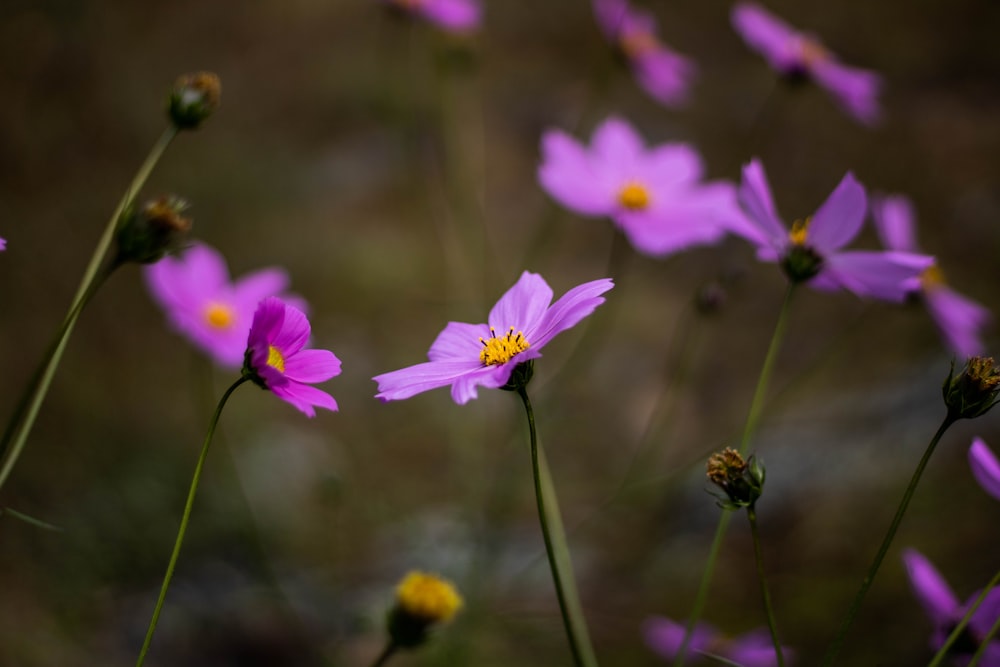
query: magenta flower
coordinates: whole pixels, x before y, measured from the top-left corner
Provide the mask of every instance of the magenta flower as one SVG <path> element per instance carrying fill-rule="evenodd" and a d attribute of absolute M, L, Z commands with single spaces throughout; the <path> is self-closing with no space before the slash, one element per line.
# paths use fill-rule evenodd
<path fill-rule="evenodd" d="M 666 106 L 677 106 L 686 103 L 690 85 L 696 73 L 696 67 L 691 60 L 675 52 L 662 43 L 657 35 L 655 22 L 652 16 L 645 12 L 632 9 L 626 0 L 594 0 L 593 6 L 597 22 L 607 38 L 623 55 L 639 84 L 650 96 Z"/>
<path fill-rule="evenodd" d="M 1000 500 L 1000 463 L 992 451 L 981 438 L 975 437 L 968 452 L 969 463 L 974 476 L 982 488 L 989 494 Z"/>
<path fill-rule="evenodd" d="M 961 358 L 979 355 L 985 350 L 981 337 L 982 332 L 992 319 L 989 311 L 983 306 L 951 289 L 946 283 L 940 269 L 935 263 L 910 284 L 911 293 L 921 297 L 948 347 Z M 873 198 L 871 208 L 876 228 L 884 246 L 889 249 L 914 253 L 919 252 L 915 238 L 915 215 L 913 206 L 909 199 L 900 195 Z"/>
<path fill-rule="evenodd" d="M 310 335 L 310 325 L 304 313 L 276 297 L 268 297 L 260 302 L 255 312 L 246 345 L 244 374 L 262 387 L 269 390 L 310 417 L 315 417 L 314 406 L 336 411 L 338 407 L 333 396 L 310 385 L 328 380 L 341 373 L 341 362 L 331 351 L 316 349 L 303 349 Z"/>
<path fill-rule="evenodd" d="M 241 366 L 253 315 L 258 303 L 266 297 L 277 295 L 287 288 L 289 280 L 284 270 L 276 268 L 265 269 L 249 274 L 231 283 L 225 261 L 217 251 L 204 244 L 195 244 L 178 257 L 167 257 L 143 269 L 146 282 L 153 297 L 165 311 L 173 328 L 185 336 L 222 366 L 236 368 Z"/>
<path fill-rule="evenodd" d="M 870 125 L 879 121 L 880 111 L 877 98 L 881 85 L 881 78 L 872 71 L 844 65 L 813 36 L 795 30 L 778 18 L 755 3 L 744 2 L 736 5 L 730 14 L 733 26 L 751 48 L 761 53 L 773 68 L 783 75 L 793 78 L 809 78 L 827 89 L 838 103 L 851 115 L 862 123 Z"/>
<path fill-rule="evenodd" d="M 5 239 L 1 238 L 0 239 L 0 251 L 2 251 L 6 249 L 6 243 Z"/>
<path fill-rule="evenodd" d="M 814 288 L 827 291 L 845 289 L 863 297 L 871 297 L 892 301 L 902 301 L 911 289 L 915 278 L 933 264 L 933 258 L 908 252 L 845 251 L 841 249 L 860 232 L 867 208 L 867 198 L 863 188 L 849 172 L 812 217 L 796 221 L 789 231 L 778 216 L 763 167 L 756 158 L 744 167 L 739 193 L 739 200 L 751 224 L 734 230 L 756 245 L 758 258 L 764 261 L 779 261 L 792 282 L 806 282 Z"/>
<path fill-rule="evenodd" d="M 481 8 L 477 0 L 382 0 L 391 8 L 412 16 L 420 17 L 446 30 L 456 32 L 465 32 L 473 30 L 478 27 L 481 20 Z"/>
<path fill-rule="evenodd" d="M 902 557 L 915 594 L 934 626 L 930 644 L 934 651 L 940 650 L 948 636 L 964 616 L 980 593 L 974 593 L 964 604 L 960 603 L 948 584 L 928 560 L 914 549 L 905 549 Z M 954 664 L 966 664 L 970 656 L 976 651 L 994 623 L 1000 616 L 1000 588 L 995 588 L 987 594 L 986 598 L 973 615 L 963 634 L 952 646 L 950 653 L 955 660 Z M 1000 667 L 1000 640 L 991 640 L 978 664 L 984 667 Z"/>
<path fill-rule="evenodd" d="M 574 287 L 552 305 L 553 291 L 541 276 L 525 271 L 516 284 L 503 295 L 490 311 L 487 324 L 449 322 L 431 346 L 428 354 L 429 362 L 376 376 L 379 392 L 376 397 L 384 401 L 405 399 L 428 390 L 451 385 L 451 395 L 456 403 L 463 404 L 477 397 L 477 387 L 501 388 L 508 384 L 515 367 L 541 356 L 541 349 L 557 334 L 574 326 L 605 300 L 600 295 L 614 287 L 610 278 L 593 281 Z"/>
<path fill-rule="evenodd" d="M 665 144 L 648 149 L 636 131 L 624 120 L 612 116 L 594 130 L 590 147 L 585 147 L 561 130 L 549 130 L 542 137 L 542 163 L 537 171 L 540 184 L 558 202 L 577 213 L 588 216 L 608 216 L 619 227 L 638 251 L 655 256 L 670 254 L 692 246 L 719 242 L 728 229 L 747 224 L 736 203 L 733 184 L 723 182 L 701 183 L 703 168 L 700 156 L 693 147 L 682 143 Z"/>
<path fill-rule="evenodd" d="M 733 638 L 726 638 L 710 624 L 698 623 L 693 630 L 688 645 L 686 662 L 696 662 L 701 655 L 709 654 L 715 655 L 746 667 L 773 667 L 778 664 L 774 646 L 766 629 L 758 629 Z M 674 660 L 681 648 L 686 632 L 686 627 L 667 618 L 658 616 L 645 619 L 642 630 L 646 645 L 665 660 Z M 787 665 L 792 662 L 792 651 L 784 646 L 782 650 Z"/>

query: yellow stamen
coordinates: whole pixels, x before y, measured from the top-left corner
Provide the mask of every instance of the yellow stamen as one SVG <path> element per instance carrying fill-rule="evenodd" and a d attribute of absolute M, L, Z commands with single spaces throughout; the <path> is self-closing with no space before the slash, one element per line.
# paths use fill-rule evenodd
<path fill-rule="evenodd" d="M 945 277 L 941 269 L 935 264 L 924 270 L 920 277 L 920 282 L 922 289 L 926 290 L 944 286 L 946 283 Z"/>
<path fill-rule="evenodd" d="M 660 43 L 654 34 L 643 30 L 635 30 L 621 35 L 619 39 L 619 44 L 622 51 L 629 59 L 643 56 L 661 49 Z"/>
<path fill-rule="evenodd" d="M 806 67 L 810 68 L 830 58 L 830 52 L 820 44 L 814 40 L 804 37 L 799 40 L 799 51 L 802 61 Z"/>
<path fill-rule="evenodd" d="M 506 335 L 497 338 L 494 327 L 490 327 L 491 339 L 479 339 L 484 346 L 480 353 L 480 358 L 483 364 L 488 366 L 502 364 L 508 362 L 512 357 L 530 347 L 529 343 L 524 337 L 522 332 L 513 333 L 515 328 L 511 327 Z"/>
<path fill-rule="evenodd" d="M 400 608 L 408 614 L 429 622 L 444 622 L 450 620 L 463 604 L 463 600 L 450 582 L 434 575 L 413 570 L 405 576 L 396 589 L 397 602 Z"/>
<path fill-rule="evenodd" d="M 224 329 L 228 328 L 232 325 L 234 318 L 234 313 L 232 309 L 225 305 L 217 303 L 212 303 L 205 309 L 204 314 L 205 319 L 210 326 L 217 329 Z"/>
<path fill-rule="evenodd" d="M 618 193 L 618 201 L 624 208 L 634 211 L 644 210 L 650 205 L 650 194 L 646 187 L 638 182 L 633 181 L 626 184 Z"/>
<path fill-rule="evenodd" d="M 793 222 L 789 235 L 789 239 L 793 245 L 800 246 L 805 245 L 808 236 L 807 232 L 812 218 L 807 218 L 804 220 L 797 220 Z"/>
<path fill-rule="evenodd" d="M 266 364 L 282 373 L 285 373 L 285 359 L 281 352 L 273 345 L 268 345 L 268 356 Z"/>

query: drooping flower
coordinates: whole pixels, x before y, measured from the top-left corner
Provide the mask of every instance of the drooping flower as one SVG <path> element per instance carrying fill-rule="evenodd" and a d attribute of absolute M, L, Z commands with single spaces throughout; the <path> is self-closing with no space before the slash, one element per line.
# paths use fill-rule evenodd
<path fill-rule="evenodd" d="M 1000 500 L 1000 462 L 992 451 L 981 438 L 975 437 L 971 445 L 968 454 L 970 466 L 974 476 L 982 488 L 989 494 Z"/>
<path fill-rule="evenodd" d="M 881 78 L 873 71 L 844 65 L 812 35 L 795 30 L 783 21 L 755 3 L 741 1 L 731 11 L 732 24 L 748 45 L 760 53 L 779 74 L 795 79 L 807 78 L 824 87 L 849 114 L 864 124 L 872 125 L 879 120 L 880 110 L 877 98 L 881 87 Z"/>
<path fill-rule="evenodd" d="M 864 189 L 849 171 L 813 216 L 795 221 L 789 231 L 778 216 L 762 164 L 756 158 L 744 167 L 738 197 L 750 224 L 733 230 L 756 245 L 758 258 L 764 261 L 778 261 L 792 282 L 806 282 L 814 288 L 828 291 L 845 289 L 861 296 L 899 302 L 910 292 L 914 279 L 933 264 L 933 257 L 898 251 L 848 251 L 842 250 L 860 231 L 867 209 L 867 199 Z"/>
<path fill-rule="evenodd" d="M 595 129 L 588 148 L 561 130 L 549 130 L 542 137 L 542 162 L 538 170 L 539 184 L 559 203 L 582 215 L 610 217 L 639 252 L 658 257 L 694 246 L 719 242 L 728 229 L 745 226 L 745 220 L 736 203 L 734 185 L 726 182 L 702 183 L 703 167 L 699 153 L 685 143 L 667 143 L 647 149 L 638 133 L 624 120 L 612 116 Z"/>
<path fill-rule="evenodd" d="M 930 619 L 934 627 L 930 643 L 932 649 L 936 651 L 942 647 L 950 633 L 955 628 L 980 594 L 975 592 L 964 604 L 960 604 L 952 589 L 930 562 L 921 554 L 913 549 L 905 549 L 902 556 L 914 593 Z M 956 659 L 955 664 L 965 664 L 970 656 L 975 653 L 992 626 L 1000 616 L 1000 588 L 993 588 L 971 618 L 963 633 L 950 649 L 950 655 Z M 1000 667 L 1000 639 L 989 642 L 979 663 L 984 667 Z"/>
<path fill-rule="evenodd" d="M 382 0 L 391 9 L 402 12 L 407 15 L 420 17 L 448 31 L 461 32 L 467 32 L 477 28 L 481 20 L 481 7 L 477 0 Z"/>
<path fill-rule="evenodd" d="M 983 329 L 991 322 L 991 314 L 985 307 L 951 289 L 944 280 L 943 274 L 936 263 L 923 272 L 910 286 L 911 293 L 921 297 L 948 347 L 959 357 L 966 357 L 982 354 L 984 347 L 981 337 Z M 915 253 L 920 252 L 915 239 L 916 217 L 912 203 L 907 197 L 900 195 L 873 197 L 871 208 L 876 229 L 884 245 L 887 249 Z"/>
<path fill-rule="evenodd" d="M 593 0 L 594 12 L 599 25 L 606 37 L 624 57 L 640 86 L 652 97 L 661 103 L 670 107 L 682 105 L 687 101 L 690 85 L 697 71 L 693 61 L 668 48 L 658 37 L 655 20 L 646 12 L 631 8 L 627 0 Z"/>
<path fill-rule="evenodd" d="M 574 326 L 606 300 L 600 295 L 614 287 L 610 279 L 596 280 L 576 286 L 552 304 L 553 292 L 542 276 L 525 271 L 516 284 L 503 295 L 490 311 L 487 325 L 449 322 L 431 346 L 428 354 L 429 362 L 376 376 L 379 392 L 376 397 L 384 401 L 405 399 L 428 390 L 451 385 L 451 394 L 456 403 L 463 404 L 477 397 L 477 387 L 501 388 L 508 384 L 516 367 L 541 356 L 541 349 L 557 334 Z"/>
<path fill-rule="evenodd" d="M 754 630 L 739 636 L 730 638 L 725 637 L 714 627 L 705 623 L 698 623 L 693 630 L 688 644 L 685 663 L 694 663 L 699 661 L 702 655 L 715 655 L 746 667 L 775 667 L 778 663 L 774 646 L 766 629 Z M 681 648 L 688 628 L 668 618 L 655 616 L 647 618 L 643 625 L 642 630 L 646 645 L 665 660 L 674 660 Z M 793 654 L 790 649 L 782 647 L 783 655 L 786 664 L 791 664 Z"/>
<path fill-rule="evenodd" d="M 276 297 L 268 297 L 260 302 L 254 314 L 246 345 L 244 374 L 260 386 L 269 390 L 310 417 L 315 417 L 314 406 L 336 411 L 338 407 L 334 397 L 310 385 L 328 380 L 341 373 L 341 362 L 331 351 L 319 349 L 304 349 L 312 330 L 304 313 Z"/>
<path fill-rule="evenodd" d="M 262 269 L 231 282 L 225 260 L 215 249 L 198 242 L 178 257 L 168 256 L 156 263 L 144 268 L 144 276 L 152 296 L 166 312 L 171 325 L 222 366 L 238 369 L 243 362 L 247 339 L 255 309 L 264 297 L 279 295 L 288 287 L 289 279 L 284 270 L 276 268 Z M 297 306 L 304 305 L 301 301 L 295 301 Z"/>

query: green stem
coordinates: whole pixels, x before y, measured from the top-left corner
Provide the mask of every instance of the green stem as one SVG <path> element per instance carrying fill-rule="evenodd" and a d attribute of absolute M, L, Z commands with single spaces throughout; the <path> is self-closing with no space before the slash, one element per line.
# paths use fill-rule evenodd
<path fill-rule="evenodd" d="M 831 644 L 823 660 L 824 667 L 828 667 L 833 664 L 842 646 L 848 632 L 859 610 L 864 598 L 872 584 L 893 540 L 925 468 L 939 441 L 945 432 L 957 419 L 948 413 L 929 443 L 913 474 L 880 547 L 853 601 L 837 635 Z"/>
<path fill-rule="evenodd" d="M 976 611 L 985 600 L 987 596 L 1000 582 L 1000 571 L 998 571 L 987 585 L 982 591 L 956 627 L 954 629 L 928 665 L 928 667 L 938 667 L 952 646 L 968 625 Z"/>
<path fill-rule="evenodd" d="M 533 410 L 526 391 L 522 385 L 517 391 L 525 407 L 529 428 L 532 465 L 537 506 L 543 538 L 564 625 L 574 662 L 579 667 L 596 667 L 597 661 L 590 641 L 585 619 L 572 577 L 572 566 L 552 481 L 544 457 L 540 452 Z"/>
<path fill-rule="evenodd" d="M 744 428 L 739 453 L 745 454 L 756 430 L 777 356 L 786 332 L 791 301 L 795 288 L 795 283 L 789 282 L 767 352 L 757 382 Z M 708 592 L 723 539 L 731 518 L 730 512 L 722 512 L 696 596 L 696 601 L 687 625 L 685 636 L 674 662 L 674 667 L 681 667 L 684 663 L 693 631 L 700 618 L 707 600 Z"/>
<path fill-rule="evenodd" d="M 139 655 L 135 667 L 141 667 L 144 661 L 153 637 L 178 558 L 188 525 L 196 493 L 212 439 L 222 411 L 231 394 L 242 384 L 248 381 L 248 377 L 244 376 L 240 378 L 227 389 L 220 400 L 212 416 L 206 436 L 197 462 L 173 549 L 164 577 L 158 599 Z"/>
<path fill-rule="evenodd" d="M 968 667 L 975 667 L 979 662 L 993 638 L 1000 630 L 1000 617 L 998 617 L 991 628 L 982 640 L 976 652 L 968 664 Z"/>
<path fill-rule="evenodd" d="M 396 643 L 390 640 L 383 650 L 372 664 L 371 667 L 383 667 L 388 661 L 390 657 L 396 653 L 398 646 Z"/>
<path fill-rule="evenodd" d="M 751 531 L 758 580 L 760 585 L 761 594 L 768 625 L 775 651 L 778 667 L 784 667 L 783 651 L 778 637 L 774 612 L 771 599 L 764 572 L 756 512 L 753 506 L 746 507 Z"/>

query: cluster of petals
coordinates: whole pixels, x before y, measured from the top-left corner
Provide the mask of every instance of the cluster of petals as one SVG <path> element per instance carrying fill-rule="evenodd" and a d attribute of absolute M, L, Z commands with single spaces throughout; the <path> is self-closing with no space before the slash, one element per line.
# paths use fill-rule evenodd
<path fill-rule="evenodd" d="M 692 630 L 688 643 L 686 656 L 692 661 L 696 661 L 703 655 L 717 656 L 744 667 L 776 667 L 778 662 L 774 646 L 767 630 L 762 628 L 736 637 L 727 638 L 711 625 L 699 622 Z M 661 657 L 667 660 L 674 660 L 682 648 L 687 630 L 686 626 L 664 617 L 649 617 L 644 623 L 642 629 L 646 645 Z M 782 647 L 783 655 L 786 664 L 790 663 L 792 656 L 792 650 Z"/>
<path fill-rule="evenodd" d="M 910 293 L 915 279 L 933 264 L 934 258 L 910 252 L 843 250 L 860 232 L 867 213 L 867 195 L 850 171 L 814 214 L 789 230 L 778 215 L 762 164 L 755 159 L 744 167 L 738 197 L 749 224 L 733 231 L 744 236 L 757 247 L 758 258 L 764 261 L 784 261 L 791 252 L 804 249 L 813 255 L 819 264 L 817 273 L 808 280 L 808 284 L 817 289 L 831 291 L 844 289 L 860 296 L 900 302 Z"/>
<path fill-rule="evenodd" d="M 573 288 L 552 304 L 553 291 L 540 275 L 525 271 L 515 285 L 502 296 L 491 310 L 486 324 L 449 322 L 430 347 L 427 362 L 373 377 L 378 384 L 377 398 L 384 401 L 405 399 L 429 390 L 450 385 L 452 397 L 456 403 L 463 404 L 477 397 L 477 387 L 501 388 L 508 384 L 516 366 L 541 356 L 541 349 L 556 335 L 576 325 L 606 299 L 602 295 L 614 286 L 610 279 L 591 281 Z"/>
<path fill-rule="evenodd" d="M 979 596 L 978 592 L 972 595 L 964 604 L 960 603 L 949 585 L 926 557 L 912 549 L 905 549 L 902 557 L 914 592 L 934 626 L 930 644 L 932 649 L 936 651 L 940 649 L 953 629 L 963 618 L 967 611 Z M 966 628 L 964 641 L 953 644 L 951 654 L 967 658 L 980 647 L 983 639 L 1000 616 L 1000 588 L 993 588 L 972 616 Z M 983 667 L 1000 667 L 1000 640 L 990 640 L 977 664 Z"/>
<path fill-rule="evenodd" d="M 880 116 L 878 97 L 881 86 L 881 78 L 873 71 L 844 65 L 813 36 L 797 31 L 783 21 L 755 3 L 741 2 L 732 9 L 731 18 L 733 26 L 751 48 L 759 52 L 773 68 L 783 75 L 795 78 L 809 78 L 827 90 L 848 113 L 862 123 L 871 125 L 877 122 Z"/>
<path fill-rule="evenodd" d="M 276 297 L 268 297 L 260 302 L 254 313 L 251 327 L 246 341 L 245 372 L 281 399 L 291 404 L 309 417 L 315 417 L 315 406 L 335 411 L 339 408 L 334 398 L 329 394 L 310 385 L 328 380 L 341 373 L 341 362 L 331 351 L 319 349 L 304 349 L 311 332 L 310 324 L 302 311 Z"/>
<path fill-rule="evenodd" d="M 696 73 L 696 67 L 692 61 L 667 47 L 657 36 L 655 20 L 646 12 L 631 8 L 627 0 L 594 0 L 594 10 L 598 25 L 609 41 L 617 48 L 627 61 L 639 85 L 653 98 L 666 106 L 679 106 L 687 101 L 690 85 Z"/>
<path fill-rule="evenodd" d="M 168 256 L 156 263 L 145 267 L 144 276 L 151 295 L 165 311 L 172 327 L 190 340 L 223 367 L 239 368 L 243 362 L 247 339 L 255 309 L 262 299 L 281 294 L 288 287 L 289 279 L 285 271 L 278 268 L 265 268 L 231 282 L 225 260 L 220 253 L 205 244 L 197 243 L 176 257 Z"/>
<path fill-rule="evenodd" d="M 975 437 L 971 445 L 968 454 L 970 466 L 973 475 L 984 491 L 1000 501 L 1000 462 L 986 443 L 981 438 Z"/>
<path fill-rule="evenodd" d="M 560 130 L 545 131 L 541 143 L 542 161 L 538 171 L 539 182 L 546 192 L 562 205 L 581 215 L 610 218 L 638 251 L 655 256 L 663 256 L 692 246 L 717 243 L 732 226 L 742 226 L 743 216 L 736 203 L 735 187 L 729 182 L 702 183 L 703 167 L 699 153 L 687 143 L 669 143 L 647 148 L 636 130 L 624 120 L 612 116 L 594 130 L 589 147 Z"/>
<path fill-rule="evenodd" d="M 921 297 L 948 347 L 960 357 L 976 356 L 983 352 L 982 332 L 992 320 L 990 312 L 980 304 L 958 293 L 946 284 L 941 272 L 935 264 L 911 283 L 911 292 Z M 884 246 L 891 250 L 918 253 L 919 249 L 915 239 L 915 213 L 911 201 L 903 195 L 872 197 L 872 215 L 877 231 Z"/>
<path fill-rule="evenodd" d="M 425 20 L 445 30 L 455 32 L 467 32 L 475 29 L 479 26 L 481 19 L 481 7 L 477 0 L 381 0 L 391 8 Z"/>

